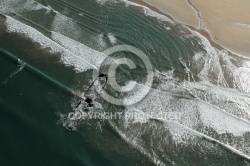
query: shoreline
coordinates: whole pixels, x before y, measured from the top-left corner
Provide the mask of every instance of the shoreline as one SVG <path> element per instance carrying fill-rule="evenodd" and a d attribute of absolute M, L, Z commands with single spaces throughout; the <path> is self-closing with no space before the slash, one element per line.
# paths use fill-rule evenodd
<path fill-rule="evenodd" d="M 179 23 L 184 25 L 190 29 L 198 33 L 204 37 L 208 40 L 211 46 L 219 50 L 219 51 L 224 50 L 226 50 L 227 51 L 229 55 L 231 55 L 239 57 L 246 59 L 250 59 L 250 57 L 245 55 L 239 54 L 226 48 L 219 44 L 213 41 L 211 36 L 212 36 L 209 31 L 204 29 L 200 29 L 196 27 L 189 25 L 186 24 L 177 20 L 176 20 L 168 14 L 161 11 L 155 6 L 153 6 L 147 3 L 142 0 L 130 0 L 130 1 L 146 7 L 147 7 L 152 10 L 169 18 L 170 19 L 174 22 Z"/>

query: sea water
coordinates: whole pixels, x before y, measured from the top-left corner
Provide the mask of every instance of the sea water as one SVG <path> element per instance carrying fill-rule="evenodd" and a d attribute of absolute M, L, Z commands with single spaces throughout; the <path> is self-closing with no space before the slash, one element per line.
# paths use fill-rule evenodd
<path fill-rule="evenodd" d="M 131 165 L 249 165 L 250 148 L 250 113 L 249 60 L 212 47 L 207 39 L 185 26 L 147 8 L 128 1 L 102 0 L 17 0 L 1 0 L 0 5 L 0 95 L 1 152 L 0 165 Z M 138 48 L 146 54 L 152 64 L 154 77 L 150 91 L 143 99 L 132 105 L 117 106 L 105 100 L 100 95 L 94 94 L 97 107 L 91 110 L 97 112 L 120 113 L 121 117 L 110 119 L 95 119 L 85 118 L 77 120 L 70 120 L 67 114 L 77 111 L 75 107 L 93 80 L 92 72 L 102 66 L 102 72 L 108 73 L 108 67 L 102 63 L 108 57 L 102 51 L 120 44 L 125 44 Z M 112 56 L 112 61 L 124 57 L 131 59 L 137 66 L 136 70 L 131 70 L 125 65 L 120 66 L 116 72 L 115 77 L 119 85 L 124 85 L 131 80 L 137 81 L 136 88 L 125 94 L 115 91 L 109 83 L 104 90 L 111 95 L 120 98 L 125 96 L 140 97 L 147 73 L 145 65 L 141 59 L 128 52 L 121 52 Z M 129 113 L 140 114 L 139 118 L 128 117 Z M 68 130 L 69 123 L 75 130 Z"/>

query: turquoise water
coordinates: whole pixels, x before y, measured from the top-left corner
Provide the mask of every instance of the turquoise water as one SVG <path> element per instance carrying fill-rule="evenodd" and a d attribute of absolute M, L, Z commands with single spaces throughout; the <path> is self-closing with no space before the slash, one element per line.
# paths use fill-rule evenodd
<path fill-rule="evenodd" d="M 0 165 L 183 165 L 247 165 L 249 161 L 250 132 L 249 97 L 250 88 L 247 82 L 250 74 L 248 68 L 249 60 L 232 55 L 226 51 L 220 51 L 210 46 L 207 41 L 183 25 L 173 22 L 162 16 L 157 15 L 148 9 L 132 5 L 127 2 L 115 1 L 72 0 L 68 1 L 60 0 L 25 0 L 11 1 L 5 0 L 0 3 L 1 22 L 0 27 L 0 110 L 1 114 L 0 119 L 1 128 Z M 122 112 L 122 119 L 107 120 L 89 119 L 74 121 L 67 119 L 68 114 L 75 111 L 75 106 L 88 87 L 92 80 L 92 69 L 85 64 L 98 65 L 101 52 L 108 48 L 121 44 L 125 44 L 133 46 L 143 51 L 149 58 L 154 69 L 154 80 L 149 94 L 139 102 L 131 106 L 116 106 L 97 96 L 96 102 L 103 107 L 102 112 Z M 129 70 L 126 66 L 122 66 L 117 70 L 116 77 L 118 83 L 122 84 L 131 79 L 143 84 L 145 79 L 145 66 L 142 61 L 133 54 L 123 52 L 112 56 L 113 58 L 124 57 L 130 58 L 138 67 L 134 70 Z M 177 112 L 181 114 L 181 118 L 176 120 L 142 119 L 126 119 L 125 112 L 139 111 L 145 114 L 164 112 Z M 125 95 L 115 92 L 109 84 L 105 90 L 118 98 Z M 74 126 L 74 131 L 66 129 L 69 124 Z M 108 72 L 105 65 L 101 72 Z M 98 108 L 92 111 L 100 111 Z"/>

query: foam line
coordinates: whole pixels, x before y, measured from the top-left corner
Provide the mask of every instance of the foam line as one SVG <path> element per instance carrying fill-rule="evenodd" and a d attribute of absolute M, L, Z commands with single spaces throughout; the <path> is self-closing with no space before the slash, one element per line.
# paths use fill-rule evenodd
<path fill-rule="evenodd" d="M 19 66 L 18 64 L 18 66 L 19 68 L 15 71 L 4 81 L 3 80 L 3 84 L 7 84 L 9 80 L 21 71 L 23 71 L 21 70 L 25 67 L 25 63 L 24 63 L 20 60 L 18 59 Z"/>
<path fill-rule="evenodd" d="M 103 62 L 106 57 L 106 55 L 102 53 L 92 49 L 81 43 L 67 37 L 56 32 L 52 32 L 52 40 L 56 42 L 66 49 L 73 53 L 73 54 L 78 56 L 82 58 L 88 62 L 88 63 L 93 65 L 96 68 L 100 67 L 102 62 Z"/>
<path fill-rule="evenodd" d="M 2 49 L 0 49 L 0 52 L 4 52 L 4 54 L 9 56 L 11 58 L 16 61 L 21 61 L 24 65 L 25 63 L 25 67 L 28 69 L 29 69 L 36 74 L 47 80 L 51 83 L 58 86 L 60 88 L 66 92 L 71 94 L 76 95 L 70 88 L 66 86 L 54 79 L 47 75 L 41 71 L 37 69 L 23 61 L 18 58 L 14 55 L 7 51 Z"/>
<path fill-rule="evenodd" d="M 91 64 L 83 58 L 79 56 L 74 54 L 68 50 L 64 48 L 54 41 L 45 36 L 40 32 L 35 29 L 20 22 L 6 15 L 6 19 L 5 23 L 7 30 L 7 32 L 12 33 L 19 33 L 24 35 L 32 40 L 32 41 L 37 42 L 41 45 L 42 48 L 50 48 L 51 53 L 61 53 L 61 60 L 65 65 L 70 66 L 74 66 L 75 70 L 78 72 L 83 72 L 91 69 L 95 69 L 96 67 Z"/>
<path fill-rule="evenodd" d="M 110 121 L 108 121 L 113 130 L 117 132 L 118 135 L 119 133 L 119 135 L 127 144 L 131 145 L 136 149 L 138 150 L 147 157 L 153 162 L 157 165 L 160 166 L 165 166 L 165 164 L 155 155 L 153 156 L 149 153 L 141 146 L 136 143 L 136 141 L 132 141 L 120 130 L 118 128 L 113 122 L 109 120 Z"/>
<path fill-rule="evenodd" d="M 126 5 L 131 6 L 136 6 L 142 8 L 145 15 L 148 16 L 157 18 L 160 21 L 166 22 L 165 21 L 172 24 L 175 24 L 172 20 L 165 16 L 156 12 L 145 6 L 137 4 L 137 3 L 132 2 L 128 0 L 122 0 Z"/>
<path fill-rule="evenodd" d="M 243 122 L 250 128 L 250 122 L 244 119 L 238 117 L 232 114 L 231 114 L 224 110 L 201 99 L 195 95 L 193 94 L 192 96 L 196 97 L 194 98 L 190 97 L 181 95 L 177 93 L 176 94 L 163 91 L 159 90 L 160 89 L 155 89 L 151 88 L 151 90 L 146 99 L 147 101 L 147 98 L 154 98 L 154 96 L 160 96 L 158 95 L 164 96 L 171 95 L 173 97 L 180 97 L 184 99 L 192 100 L 194 101 L 203 103 L 208 106 L 212 107 L 217 110 L 221 112 L 221 113 L 234 119 L 238 121 L 242 121 Z M 191 93 L 191 91 L 189 89 L 185 88 L 185 83 L 184 84 L 180 84 L 179 87 L 184 87 L 179 89 L 180 91 L 178 92 L 182 92 L 183 89 L 185 91 L 183 92 L 187 92 Z M 142 86 L 140 89 L 144 89 L 143 88 L 144 85 L 137 83 L 137 85 Z M 145 105 L 145 101 L 141 103 L 143 104 L 144 103 Z M 154 102 L 148 102 L 152 104 Z M 137 104 L 140 105 L 140 103 Z M 196 84 L 198 83 L 193 83 Z M 191 88 L 193 87 L 188 87 Z M 236 123 L 231 123 L 234 124 Z M 190 82 L 189 84 L 191 84 Z M 193 86 L 192 84 L 191 86 Z M 247 129 L 246 131 L 248 131 Z M 210 112 L 211 114 L 211 111 Z"/>
<path fill-rule="evenodd" d="M 199 137 L 204 139 L 204 138 L 209 141 L 214 142 L 215 142 L 228 150 L 238 155 L 247 159 L 248 160 L 250 160 L 250 157 L 247 155 L 229 145 L 223 143 L 211 137 L 204 134 L 184 125 L 174 121 L 163 119 L 157 119 L 157 120 L 162 122 L 169 125 L 168 126 L 168 129 L 173 132 L 170 133 L 174 134 L 178 134 L 174 131 L 175 128 L 179 128 L 176 126 L 178 126 L 183 129 L 190 133 L 191 135 Z M 143 111 L 136 109 L 134 109 L 145 114 L 148 114 Z M 150 123 L 149 119 L 148 121 L 144 122 L 145 123 Z M 118 134 L 127 136 L 126 135 L 122 133 Z M 170 127 L 172 126 L 168 124 L 173 124 L 172 125 L 175 127 Z M 176 136 L 177 137 L 181 137 L 180 135 Z M 182 140 L 179 138 L 175 138 L 180 140 Z M 120 130 L 116 129 L 118 133 L 118 131 Z M 124 125 L 128 125 L 130 124 L 126 124 Z M 180 141 L 183 143 L 185 142 Z M 129 140 L 128 137 L 127 139 Z M 138 122 L 137 120 L 136 122 Z M 133 121 L 132 123 L 134 123 Z"/>
<path fill-rule="evenodd" d="M 167 121 L 176 125 L 178 125 L 187 130 L 197 135 L 198 136 L 203 137 L 201 138 L 206 138 L 207 140 L 215 142 L 219 144 L 230 151 L 238 155 L 247 159 L 248 160 L 250 160 L 250 156 L 246 155 L 238 150 L 237 150 L 234 148 L 219 141 L 215 139 L 204 134 L 192 129 L 185 126 L 176 122 L 172 121 Z"/>

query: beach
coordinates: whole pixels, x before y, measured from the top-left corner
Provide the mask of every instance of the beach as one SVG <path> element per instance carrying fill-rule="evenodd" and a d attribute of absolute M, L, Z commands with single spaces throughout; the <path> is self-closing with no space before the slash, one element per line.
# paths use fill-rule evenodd
<path fill-rule="evenodd" d="M 192 0 L 184 1 L 176 0 L 178 1 L 168 0 L 164 1 L 158 0 L 153 1 L 151 0 L 142 0 L 147 4 L 156 8 L 160 11 L 170 16 L 177 21 L 193 27 L 197 29 L 204 29 L 210 34 L 212 41 L 220 45 L 224 48 L 233 53 L 246 57 L 250 57 L 250 12 L 248 8 L 250 1 L 244 0 L 240 1 L 226 0 L 215 1 L 217 0 L 206 1 Z"/>
<path fill-rule="evenodd" d="M 81 0 L 0 0 L 0 7 L 0 86 L 1 136 L 0 165 L 15 165 L 24 166 L 28 165 L 79 166 L 87 165 L 96 166 L 134 166 L 138 165 L 163 166 L 176 165 L 180 166 L 193 165 L 197 166 L 218 165 L 250 165 L 250 116 L 249 112 L 250 104 L 250 59 L 235 55 L 224 49 L 233 50 L 232 46 L 246 52 L 248 41 L 243 41 L 244 33 L 248 32 L 247 14 L 243 16 L 245 20 L 231 16 L 238 10 L 232 10 L 232 15 L 227 14 L 229 18 L 224 17 L 214 18 L 217 10 L 230 12 L 219 8 L 213 12 L 201 9 L 214 4 L 183 0 L 144 0 Z M 102 83 L 92 83 L 97 77 L 93 77 L 97 71 L 109 76 L 104 88 L 100 88 Z M 219 24 L 216 30 L 210 21 L 228 20 L 235 23 L 221 29 Z M 223 36 L 234 39 L 227 48 L 222 42 Z M 237 33 L 221 35 L 230 31 L 230 27 L 241 28 L 242 32 L 236 29 Z M 87 106 L 86 96 L 94 102 Z M 241 49 L 236 40 L 240 41 L 245 49 Z"/>

